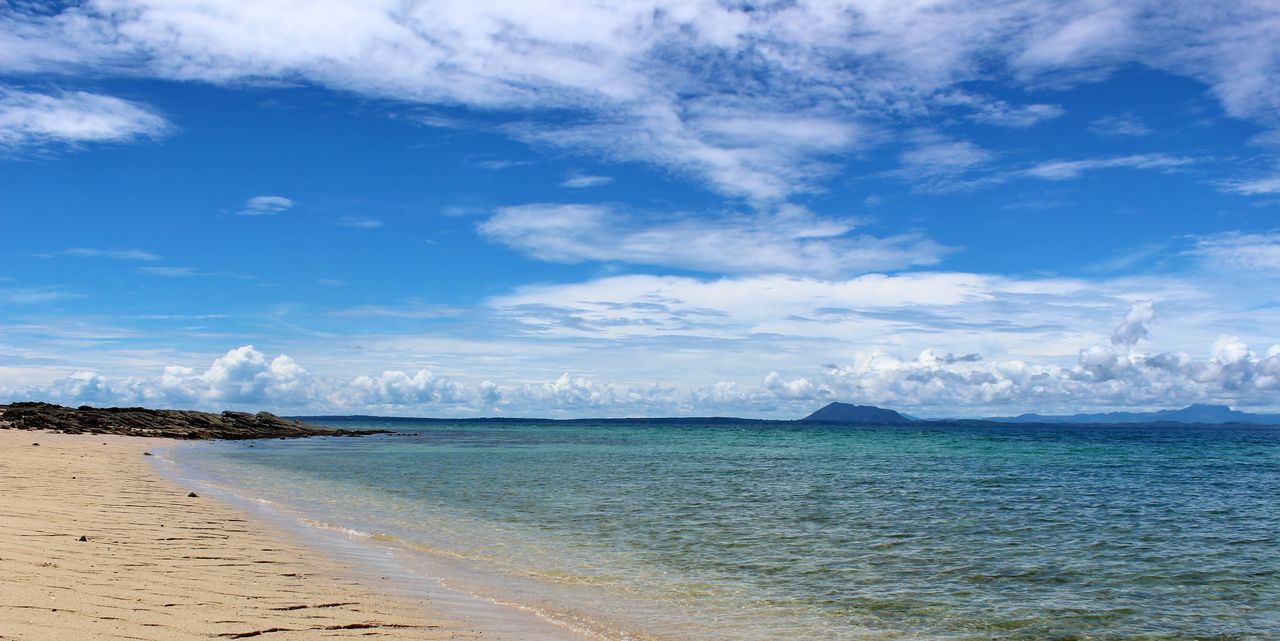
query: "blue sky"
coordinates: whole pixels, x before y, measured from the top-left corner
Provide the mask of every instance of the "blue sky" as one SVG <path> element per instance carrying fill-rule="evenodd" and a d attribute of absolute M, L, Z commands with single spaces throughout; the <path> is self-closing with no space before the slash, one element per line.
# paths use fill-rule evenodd
<path fill-rule="evenodd" d="M 1011 2 L 780 3 L 224 2 L 106 0 L 60 5 L 14 2 L 0 10 L 0 400 L 444 416 L 800 415 L 831 400 L 878 404 L 926 416 L 965 416 L 1226 403 L 1249 410 L 1280 410 L 1280 10 L 1273 3 Z"/>

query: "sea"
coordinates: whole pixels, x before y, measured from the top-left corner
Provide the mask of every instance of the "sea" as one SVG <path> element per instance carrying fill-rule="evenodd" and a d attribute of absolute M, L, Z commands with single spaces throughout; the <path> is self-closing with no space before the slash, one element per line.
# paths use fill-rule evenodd
<path fill-rule="evenodd" d="M 781 422 L 486 422 L 333 420 L 334 427 L 390 429 L 394 434 L 362 437 L 203 443 L 172 447 L 158 463 L 165 473 L 262 513 L 312 543 L 367 569 L 370 576 L 448 604 L 450 596 L 480 604 L 467 611 L 482 628 L 490 618 L 499 638 L 524 639 L 516 623 L 500 628 L 504 611 L 537 618 L 550 631 L 527 638 L 732 641 L 817 640 L 1280 640 L 1280 427 L 967 425 L 839 426 Z"/>

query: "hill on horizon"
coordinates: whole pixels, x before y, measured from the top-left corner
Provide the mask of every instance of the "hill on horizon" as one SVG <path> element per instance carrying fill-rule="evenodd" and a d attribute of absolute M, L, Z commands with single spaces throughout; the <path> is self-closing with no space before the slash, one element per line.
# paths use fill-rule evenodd
<path fill-rule="evenodd" d="M 833 402 L 799 420 L 803 422 L 860 423 L 869 424 L 898 424 L 912 422 L 907 418 L 893 410 L 871 406 L 864 406 L 838 402 Z"/>
<path fill-rule="evenodd" d="M 1231 409 L 1228 405 L 1193 404 L 1181 409 L 1163 410 L 1148 412 L 1123 412 L 1085 413 L 1070 415 L 1043 415 L 1032 413 L 1026 413 L 1012 417 L 994 417 L 986 420 L 1008 423 L 1144 423 L 1165 422 L 1215 424 L 1236 423 L 1280 425 L 1280 414 L 1253 414 Z"/>

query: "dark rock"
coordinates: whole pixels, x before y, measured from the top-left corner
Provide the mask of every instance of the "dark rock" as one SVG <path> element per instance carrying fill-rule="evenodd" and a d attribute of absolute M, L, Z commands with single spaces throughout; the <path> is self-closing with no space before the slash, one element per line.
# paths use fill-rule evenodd
<path fill-rule="evenodd" d="M 143 454 L 145 456 L 154 456 L 148 451 L 144 451 Z"/>
<path fill-rule="evenodd" d="M 86 542 L 88 541 L 87 536 L 82 535 L 79 539 L 79 542 Z"/>
<path fill-rule="evenodd" d="M 33 441 L 32 446 L 38 446 L 41 445 L 37 442 L 34 442 Z"/>
<path fill-rule="evenodd" d="M 123 408 L 95 408 L 87 406 L 72 408 L 37 402 L 21 402 L 0 406 L 0 426 L 12 429 L 47 430 L 70 434 L 107 434 L 171 438 L 191 440 L 232 439 L 297 438 L 315 436 L 354 436 L 387 432 L 381 430 L 347 430 L 326 428 L 276 416 L 270 413 L 223 412 L 219 414 L 184 410 L 148 409 L 135 407 Z"/>
<path fill-rule="evenodd" d="M 190 492 L 187 496 L 190 498 L 199 498 L 199 496 L 194 492 Z"/>

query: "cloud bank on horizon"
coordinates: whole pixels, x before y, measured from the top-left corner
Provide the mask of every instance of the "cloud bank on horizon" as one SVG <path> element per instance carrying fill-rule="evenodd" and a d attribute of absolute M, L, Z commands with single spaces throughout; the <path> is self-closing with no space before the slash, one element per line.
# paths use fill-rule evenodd
<path fill-rule="evenodd" d="M 930 416 L 1164 406 L 1206 401 L 1278 410 L 1280 293 L 1280 7 L 1268 2 L 759 2 L 351 2 L 94 0 L 64 7 L 18 2 L 0 8 L 0 177 L 5 196 L 0 269 L 0 396 L 64 401 L 452 414 L 794 414 L 828 399 L 885 404 Z"/>

